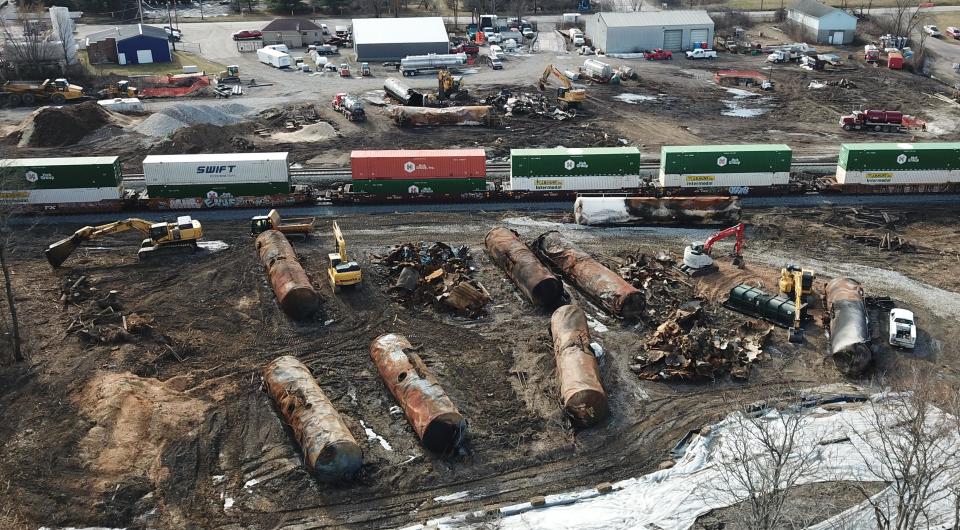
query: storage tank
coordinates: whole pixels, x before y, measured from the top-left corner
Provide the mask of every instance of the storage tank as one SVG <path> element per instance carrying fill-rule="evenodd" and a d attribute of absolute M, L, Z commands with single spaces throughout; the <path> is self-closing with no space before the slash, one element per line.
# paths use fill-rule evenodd
<path fill-rule="evenodd" d="M 351 166 L 352 178 L 357 180 L 380 179 L 417 179 L 486 178 L 486 155 L 484 149 L 445 149 L 443 150 L 356 150 L 351 152 Z"/>
<path fill-rule="evenodd" d="M 835 278 L 827 284 L 825 290 L 828 314 L 830 318 L 830 337 L 832 358 L 843 373 L 849 376 L 857 376 L 863 373 L 872 361 L 872 350 L 870 344 L 869 322 L 862 287 L 858 281 L 848 278 Z"/>
<path fill-rule="evenodd" d="M 119 158 L 115 156 L 98 157 L 30 158 L 0 160 L 0 172 L 5 178 L 0 179 L 0 192 L 5 203 L 20 204 L 48 204 L 97 202 L 107 200 L 120 200 L 123 195 L 122 173 Z"/>
<path fill-rule="evenodd" d="M 837 182 L 841 184 L 940 184 L 952 182 L 960 182 L 960 142 L 912 143 L 856 143 L 842 144 L 836 174 Z"/>
<path fill-rule="evenodd" d="M 467 60 L 467 56 L 464 52 L 457 54 L 435 54 L 408 56 L 401 59 L 400 71 L 417 69 L 454 67 L 466 64 Z"/>
<path fill-rule="evenodd" d="M 290 180 L 288 168 L 288 154 L 284 152 L 274 153 L 248 153 L 169 155 L 150 155 L 143 160 L 144 179 L 150 198 L 187 198 L 196 197 L 205 198 L 227 194 L 234 196 L 264 196 L 290 193 Z"/>
<path fill-rule="evenodd" d="M 660 172 L 659 181 L 662 187 L 725 187 L 762 186 L 785 185 L 789 183 L 792 159 L 792 150 L 786 144 L 751 144 L 747 145 L 721 145 L 665 146 L 661 148 Z"/>
<path fill-rule="evenodd" d="M 637 188 L 639 184 L 640 150 L 634 147 L 616 147 L 612 148 L 564 148 L 542 149 L 511 149 L 511 190 L 593 190 Z"/>
<path fill-rule="evenodd" d="M 584 61 L 583 70 L 589 77 L 596 79 L 609 80 L 613 75 L 612 67 L 608 64 L 598 60 L 592 59 L 588 59 Z"/>

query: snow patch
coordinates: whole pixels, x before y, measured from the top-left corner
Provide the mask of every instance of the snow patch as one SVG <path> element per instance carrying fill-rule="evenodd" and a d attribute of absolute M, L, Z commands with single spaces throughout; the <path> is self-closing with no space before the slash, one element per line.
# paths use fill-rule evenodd
<path fill-rule="evenodd" d="M 638 104 L 645 101 L 653 101 L 658 98 L 655 96 L 650 96 L 638 94 L 628 93 L 625 93 L 614 96 L 613 98 L 627 103 L 634 104 Z"/>
<path fill-rule="evenodd" d="M 446 495 L 435 497 L 433 500 L 436 502 L 441 503 L 450 502 L 458 500 L 463 499 L 469 496 L 470 492 L 469 490 L 464 490 L 466 491 L 462 491 Z"/>
<path fill-rule="evenodd" d="M 360 420 L 361 427 L 363 428 L 366 434 L 369 441 L 377 441 L 385 450 L 389 451 L 393 451 L 391 444 L 388 443 L 386 439 L 379 435 L 371 428 L 367 426 L 363 420 Z"/>

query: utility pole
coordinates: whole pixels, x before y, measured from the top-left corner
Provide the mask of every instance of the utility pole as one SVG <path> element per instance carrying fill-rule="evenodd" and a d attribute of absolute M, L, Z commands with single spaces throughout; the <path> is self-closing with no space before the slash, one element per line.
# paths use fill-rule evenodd
<path fill-rule="evenodd" d="M 203 0 L 198 0 L 199 2 L 200 9 L 201 21 L 204 21 L 203 6 Z"/>
<path fill-rule="evenodd" d="M 176 37 L 174 33 L 173 19 L 171 13 L 171 2 L 168 0 L 167 4 L 168 10 L 168 18 L 169 34 L 168 38 L 171 42 L 173 51 L 176 51 Z"/>
<path fill-rule="evenodd" d="M 143 11 L 142 0 L 138 0 L 138 12 L 140 23 L 141 24 L 145 23 L 144 22 L 143 15 Z"/>

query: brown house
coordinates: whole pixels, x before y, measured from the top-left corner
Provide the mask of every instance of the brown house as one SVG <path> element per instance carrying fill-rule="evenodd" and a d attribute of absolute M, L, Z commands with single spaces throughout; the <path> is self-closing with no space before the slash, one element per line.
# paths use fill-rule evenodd
<path fill-rule="evenodd" d="M 316 43 L 322 43 L 322 32 L 320 27 L 309 20 L 297 18 L 283 18 L 274 20 L 262 29 L 264 45 L 284 44 L 289 48 L 299 48 Z"/>

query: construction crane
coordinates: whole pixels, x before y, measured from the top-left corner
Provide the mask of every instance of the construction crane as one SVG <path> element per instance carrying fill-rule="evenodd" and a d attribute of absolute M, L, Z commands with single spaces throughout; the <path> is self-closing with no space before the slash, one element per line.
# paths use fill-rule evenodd
<path fill-rule="evenodd" d="M 558 104 L 562 109 L 579 108 L 586 98 L 586 90 L 579 88 L 574 88 L 568 77 L 551 64 L 547 66 L 538 82 L 539 89 L 544 92 L 548 81 L 551 74 L 561 82 L 562 86 L 557 88 L 557 98 Z"/>
<path fill-rule="evenodd" d="M 256 236 L 268 230 L 276 230 L 286 235 L 300 235 L 307 237 L 313 232 L 316 221 L 316 217 L 290 218 L 283 220 L 276 209 L 272 209 L 267 215 L 256 216 L 251 219 L 251 235 Z"/>
<path fill-rule="evenodd" d="M 329 262 L 328 274 L 331 283 L 331 287 L 334 292 L 339 288 L 357 285 L 362 281 L 362 272 L 358 263 L 349 260 L 346 251 L 346 244 L 341 231 L 336 221 L 332 224 L 337 252 L 328 254 Z"/>
<path fill-rule="evenodd" d="M 462 76 L 453 76 L 447 69 L 442 69 L 437 72 L 438 80 L 438 98 L 442 100 L 447 99 L 455 100 L 467 96 L 467 91 L 462 88 Z"/>
<path fill-rule="evenodd" d="M 202 228 L 200 223 L 189 216 L 180 216 L 175 223 L 164 222 L 154 223 L 143 219 L 133 218 L 97 226 L 87 226 L 77 230 L 72 236 L 51 244 L 44 253 L 52 267 L 59 267 L 83 242 L 108 235 L 132 230 L 136 230 L 148 236 L 142 241 L 138 255 L 142 260 L 159 256 L 197 251 L 197 241 L 202 237 Z"/>
<path fill-rule="evenodd" d="M 794 323 L 788 330 L 788 340 L 792 343 L 803 343 L 803 331 L 801 327 L 801 321 L 804 309 L 803 297 L 811 295 L 813 291 L 813 281 L 816 276 L 815 272 L 793 265 L 788 265 L 781 269 L 781 276 L 778 283 L 780 291 L 787 296 L 794 298 L 795 304 Z"/>
<path fill-rule="evenodd" d="M 711 255 L 711 251 L 714 244 L 723 239 L 735 236 L 736 238 L 733 265 L 742 268 L 743 264 L 742 249 L 745 242 L 745 223 L 740 223 L 732 227 L 720 231 L 714 234 L 704 242 L 695 242 L 685 248 L 682 265 L 678 267 L 680 271 L 689 276 L 700 276 L 712 273 L 718 270 Z"/>

